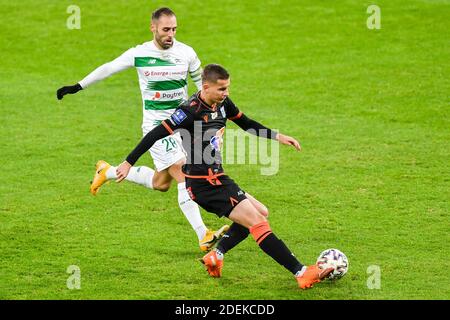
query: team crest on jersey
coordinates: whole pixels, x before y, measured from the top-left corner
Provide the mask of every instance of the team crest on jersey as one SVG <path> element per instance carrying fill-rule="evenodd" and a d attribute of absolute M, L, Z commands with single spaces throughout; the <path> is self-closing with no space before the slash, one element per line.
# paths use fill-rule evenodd
<path fill-rule="evenodd" d="M 187 115 L 182 111 L 184 110 L 178 109 L 172 114 L 171 118 L 173 122 L 177 125 L 179 125 L 185 118 L 186 120 Z"/>
<path fill-rule="evenodd" d="M 222 138 L 224 133 L 225 127 L 223 127 L 217 131 L 215 136 L 214 136 L 210 139 L 210 143 L 214 150 L 220 152 L 223 142 L 223 138 Z"/>

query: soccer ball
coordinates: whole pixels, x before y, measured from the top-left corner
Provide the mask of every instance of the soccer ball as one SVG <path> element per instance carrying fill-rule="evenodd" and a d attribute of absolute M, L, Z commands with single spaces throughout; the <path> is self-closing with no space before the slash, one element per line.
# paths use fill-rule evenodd
<path fill-rule="evenodd" d="M 319 256 L 316 263 L 320 269 L 325 269 L 331 267 L 335 268 L 327 277 L 327 279 L 332 280 L 336 280 L 341 278 L 347 273 L 349 265 L 347 257 L 344 253 L 337 249 L 332 248 L 323 251 Z"/>

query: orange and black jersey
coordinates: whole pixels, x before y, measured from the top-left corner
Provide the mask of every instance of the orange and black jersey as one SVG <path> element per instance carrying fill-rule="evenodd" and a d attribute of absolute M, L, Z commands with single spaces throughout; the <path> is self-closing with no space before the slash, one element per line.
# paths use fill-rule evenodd
<path fill-rule="evenodd" d="M 233 121 L 244 130 L 249 130 L 249 133 L 266 138 L 275 139 L 277 133 L 255 121 L 245 116 L 228 97 L 222 103 L 210 106 L 200 98 L 200 93 L 196 93 L 189 98 L 189 100 L 181 104 L 169 118 L 165 120 L 146 135 L 126 159 L 133 166 L 141 155 L 151 148 L 156 141 L 174 133 L 178 132 L 182 135 L 184 149 L 187 155 L 187 161 L 183 168 L 183 172 L 187 175 L 206 175 L 222 173 L 223 171 L 220 150 L 222 142 L 222 137 L 228 119 Z"/>

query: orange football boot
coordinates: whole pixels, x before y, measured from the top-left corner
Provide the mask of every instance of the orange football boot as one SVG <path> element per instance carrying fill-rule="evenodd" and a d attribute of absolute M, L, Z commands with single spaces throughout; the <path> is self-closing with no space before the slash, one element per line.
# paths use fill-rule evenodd
<path fill-rule="evenodd" d="M 96 170 L 93 181 L 92 182 L 90 188 L 90 192 L 94 195 L 96 195 L 99 189 L 102 185 L 108 181 L 106 176 L 106 172 L 111 166 L 110 164 L 105 161 L 101 160 L 97 162 L 96 166 Z"/>
<path fill-rule="evenodd" d="M 200 260 L 206 267 L 207 268 L 207 272 L 213 277 L 221 277 L 222 273 L 223 261 L 223 259 L 218 259 L 217 255 L 216 250 L 213 250 L 208 253 L 201 259 Z"/>
<path fill-rule="evenodd" d="M 305 289 L 313 287 L 313 284 L 318 283 L 328 276 L 334 269 L 335 268 L 331 267 L 326 269 L 321 269 L 316 265 L 310 265 L 312 266 L 308 266 L 304 273 L 300 276 L 296 277 L 298 284 L 301 289 Z"/>

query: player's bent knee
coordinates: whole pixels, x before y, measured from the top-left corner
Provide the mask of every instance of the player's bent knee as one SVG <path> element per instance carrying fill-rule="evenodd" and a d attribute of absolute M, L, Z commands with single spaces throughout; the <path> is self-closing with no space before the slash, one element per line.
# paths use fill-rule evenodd
<path fill-rule="evenodd" d="M 265 217 L 267 218 L 269 214 L 269 211 L 267 207 L 262 204 L 257 208 L 259 213 Z"/>
<path fill-rule="evenodd" d="M 266 218 L 269 214 L 269 210 L 264 205 L 260 204 L 256 206 L 255 207 L 260 215 L 261 215 Z"/>
<path fill-rule="evenodd" d="M 250 221 L 251 225 L 252 226 L 260 223 L 263 222 L 267 221 L 266 217 L 259 212 L 258 213 L 252 216 Z"/>
<path fill-rule="evenodd" d="M 156 190 L 162 192 L 167 192 L 170 188 L 170 184 L 171 183 L 167 184 L 154 185 L 154 190 Z"/>
<path fill-rule="evenodd" d="M 259 223 L 267 221 L 266 217 L 263 216 L 255 206 L 251 203 L 249 199 L 245 199 L 238 204 L 231 212 L 228 217 L 230 219 L 234 222 L 238 223 L 247 228 L 249 228 Z"/>
<path fill-rule="evenodd" d="M 171 166 L 168 171 L 171 177 L 177 181 L 179 183 L 184 182 L 185 180 L 184 174 L 182 172 L 182 166 L 183 166 L 185 162 L 184 160 L 181 160 Z"/>

